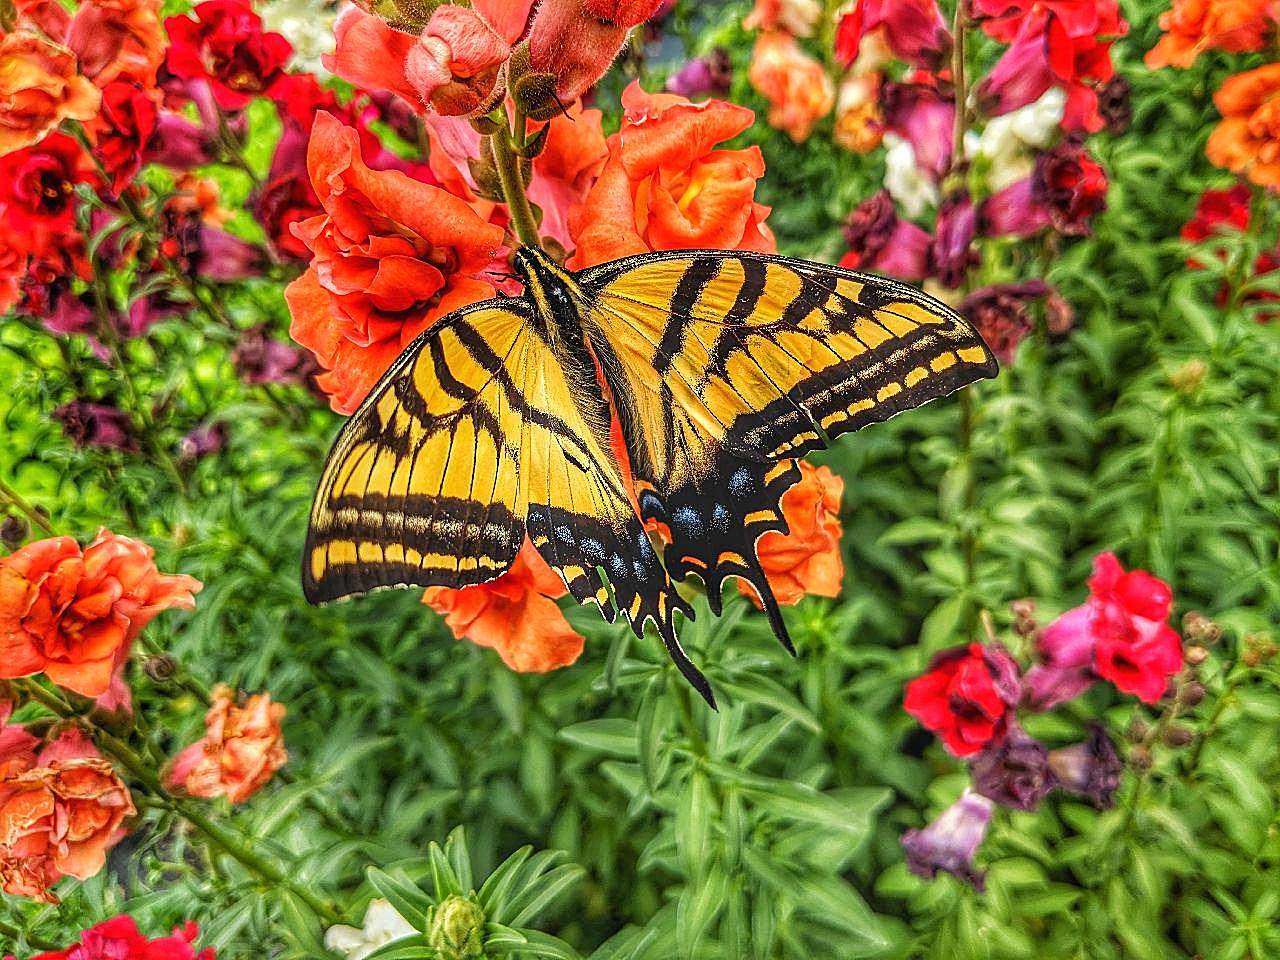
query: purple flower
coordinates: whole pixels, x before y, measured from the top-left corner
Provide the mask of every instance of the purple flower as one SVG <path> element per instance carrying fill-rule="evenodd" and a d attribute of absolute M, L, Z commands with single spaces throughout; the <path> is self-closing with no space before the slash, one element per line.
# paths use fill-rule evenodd
<path fill-rule="evenodd" d="M 162 112 L 158 117 L 155 130 L 144 149 L 143 162 L 159 164 L 175 170 L 183 171 L 212 162 L 211 139 L 205 129 L 193 123 L 176 113 Z"/>
<path fill-rule="evenodd" d="M 945 286 L 955 288 L 961 286 L 970 267 L 975 266 L 980 260 L 972 245 L 976 229 L 976 213 L 969 194 L 966 190 L 960 190 L 943 199 L 939 209 L 933 240 L 929 248 L 927 261 L 930 273 Z"/>
<path fill-rule="evenodd" d="M 188 308 L 184 305 L 170 301 L 163 293 L 140 297 L 131 304 L 126 314 L 116 316 L 113 321 L 117 331 L 124 338 L 133 338 L 143 335 L 153 324 L 177 315 L 183 310 Z"/>
<path fill-rule="evenodd" d="M 974 787 L 977 792 L 999 804 L 1019 810 L 1030 811 L 1037 809 L 1041 801 L 1056 783 L 1049 766 L 1048 752 L 1044 745 L 1027 734 L 1012 720 L 1004 737 L 973 758 L 971 766 Z"/>
<path fill-rule="evenodd" d="M 732 67 L 728 51 L 718 46 L 705 56 L 691 59 L 667 80 L 666 90 L 692 99 L 701 96 L 727 96 L 730 90 L 732 79 Z"/>
<path fill-rule="evenodd" d="M 244 331 L 239 342 L 232 352 L 231 359 L 238 374 L 248 385 L 260 385 L 270 383 L 293 385 L 306 383 L 319 369 L 310 352 L 272 338 L 267 334 L 267 325 L 261 324 Z"/>
<path fill-rule="evenodd" d="M 971 322 L 1004 365 L 1012 362 L 1018 344 L 1034 327 L 1029 307 L 1033 301 L 1046 297 L 1051 293 L 1051 288 L 1041 280 L 1032 280 L 1014 284 L 999 284 L 979 288 L 964 298 L 958 311 Z"/>
<path fill-rule="evenodd" d="M 1093 668 L 1095 644 L 1091 627 L 1093 613 L 1087 604 L 1068 611 L 1044 628 L 1037 641 L 1037 654 L 1040 662 L 1024 676 L 1024 701 L 1031 710 L 1046 710 L 1077 697 L 1092 685 L 1096 678 Z"/>
<path fill-rule="evenodd" d="M 1048 763 L 1061 788 L 1072 794 L 1086 798 L 1098 809 L 1108 809 L 1113 806 L 1115 793 L 1119 785 L 1123 766 L 1113 742 L 1100 724 L 1090 723 L 1088 736 L 1085 741 L 1049 752 Z"/>
<path fill-rule="evenodd" d="M 54 306 L 41 320 L 44 327 L 52 333 L 65 334 L 87 334 L 95 331 L 97 319 L 93 311 L 82 298 L 74 295 L 63 285 L 55 285 L 49 290 L 48 297 Z"/>
<path fill-rule="evenodd" d="M 52 416 L 61 422 L 64 433 L 79 449 L 89 446 L 113 449 L 129 452 L 136 452 L 140 449 L 130 418 L 123 412 L 112 406 L 77 399 L 54 410 Z"/>
<path fill-rule="evenodd" d="M 228 282 L 259 275 L 263 257 L 261 249 L 219 228 L 201 224 L 198 234 L 197 272 L 206 279 L 221 282 Z"/>
<path fill-rule="evenodd" d="M 988 798 L 967 790 L 959 799 L 923 829 L 908 831 L 900 838 L 906 853 L 906 865 L 911 872 L 928 879 L 933 879 L 940 870 L 948 873 L 982 891 L 986 872 L 975 869 L 974 856 L 985 838 L 995 804 Z"/>
<path fill-rule="evenodd" d="M 228 435 L 228 427 L 224 421 L 217 421 L 195 427 L 184 436 L 179 444 L 179 456 L 182 461 L 191 462 L 204 456 L 220 452 L 225 445 Z"/>
<path fill-rule="evenodd" d="M 928 274 L 925 266 L 930 236 L 918 226 L 898 217 L 892 199 L 887 191 L 881 191 L 859 205 L 846 221 L 843 232 L 850 249 L 839 265 L 846 267 L 875 270 L 902 280 L 921 280 Z"/>
<path fill-rule="evenodd" d="M 998 236 L 1009 235 L 1023 237 L 1030 236 L 1050 226 L 1051 220 L 1049 210 L 1036 200 L 1033 190 L 1033 177 L 1026 177 L 1007 186 L 986 199 L 980 206 L 979 217 L 980 231 L 987 236 Z"/>
<path fill-rule="evenodd" d="M 917 166 L 930 173 L 935 181 L 943 176 L 950 164 L 953 147 L 955 116 L 954 95 L 929 84 L 888 82 L 882 88 L 880 97 L 885 129 L 902 137 L 912 144 Z"/>

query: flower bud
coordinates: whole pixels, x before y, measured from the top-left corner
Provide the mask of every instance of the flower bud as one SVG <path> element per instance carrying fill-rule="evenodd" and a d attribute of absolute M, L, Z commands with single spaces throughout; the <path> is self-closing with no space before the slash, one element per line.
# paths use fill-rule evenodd
<path fill-rule="evenodd" d="M 159 654 L 147 658 L 144 662 L 143 667 L 145 673 L 153 682 L 162 683 L 172 679 L 176 674 L 178 666 L 176 659 L 168 654 Z"/>
<path fill-rule="evenodd" d="M 1173 748 L 1178 748 L 1188 745 L 1194 738 L 1194 732 L 1190 729 L 1184 726 L 1176 725 L 1171 725 L 1165 729 L 1162 739 L 1166 746 Z"/>
<path fill-rule="evenodd" d="M 1013 629 L 1016 634 L 1023 637 L 1027 637 L 1033 634 L 1038 626 L 1035 618 L 1036 604 L 1033 598 L 1025 598 L 1013 601 L 1010 605 L 1010 609 L 1015 618 Z"/>
<path fill-rule="evenodd" d="M 1138 745 L 1130 749 L 1128 759 L 1130 764 L 1135 770 L 1142 771 L 1150 769 L 1152 762 L 1152 756 L 1148 748 Z"/>
<path fill-rule="evenodd" d="M 1221 628 L 1217 623 L 1200 613 L 1192 610 L 1183 617 L 1183 631 L 1188 641 L 1205 646 L 1212 646 L 1221 639 L 1222 632 Z"/>
<path fill-rule="evenodd" d="M 1205 687 L 1199 681 L 1192 681 L 1185 684 L 1181 689 L 1179 695 L 1182 702 L 1189 706 L 1195 706 L 1201 703 L 1205 699 L 1206 693 Z"/>
<path fill-rule="evenodd" d="M 1207 365 L 1201 360 L 1193 358 L 1183 364 L 1169 376 L 1169 383 L 1177 392 L 1187 395 L 1195 393 L 1204 382 L 1207 372 Z"/>
<path fill-rule="evenodd" d="M 447 897 L 436 909 L 428 936 L 429 944 L 441 960 L 477 960 L 484 956 L 484 929 L 485 917 L 481 907 L 472 900 L 455 895 Z"/>
<path fill-rule="evenodd" d="M 1140 743 L 1146 739 L 1150 732 L 1150 727 L 1144 720 L 1138 717 L 1134 717 L 1127 726 L 1126 731 L 1126 739 L 1133 743 Z"/>
<path fill-rule="evenodd" d="M 30 532 L 30 526 L 25 519 L 14 515 L 5 517 L 0 524 L 0 544 L 10 551 L 16 550 L 27 538 Z"/>
<path fill-rule="evenodd" d="M 535 12 L 528 38 L 529 62 L 533 71 L 553 74 L 556 79 L 555 95 L 564 105 L 572 102 L 605 73 L 623 46 L 629 29 L 648 19 L 660 5 L 661 0 L 542 0 Z"/>
<path fill-rule="evenodd" d="M 390 26 L 403 32 L 419 34 L 430 19 L 436 8 L 442 4 L 445 0 L 353 0 L 356 6 L 383 19 Z"/>
<path fill-rule="evenodd" d="M 1185 656 L 1186 662 L 1192 666 L 1197 666 L 1205 662 L 1208 656 L 1208 651 L 1205 647 L 1197 645 L 1186 647 Z"/>

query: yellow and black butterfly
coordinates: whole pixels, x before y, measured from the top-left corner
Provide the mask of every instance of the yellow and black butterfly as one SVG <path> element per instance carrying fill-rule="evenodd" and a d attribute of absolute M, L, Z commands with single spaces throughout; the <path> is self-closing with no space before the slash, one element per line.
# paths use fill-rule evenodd
<path fill-rule="evenodd" d="M 793 460 L 839 436 L 996 374 L 997 364 L 982 338 L 953 310 L 911 287 L 880 277 L 781 256 L 709 250 L 641 254 L 572 273 L 527 245 L 513 254 L 525 295 L 481 302 L 449 314 L 410 344 L 341 431 L 327 460 L 313 505 L 304 556 L 303 591 L 313 604 L 392 585 L 460 587 L 493 579 L 509 567 L 527 536 L 579 602 L 595 602 L 610 622 L 622 611 L 638 636 L 650 618 L 681 674 L 712 704 L 710 685 L 678 644 L 673 615 L 694 613 L 672 584 L 692 573 L 704 580 L 711 609 L 719 615 L 722 580 L 735 575 L 753 584 L 778 639 L 794 652 L 756 553 L 756 540 L 768 530 L 786 531 L 779 498 L 800 476 Z M 664 524 L 671 537 L 660 557 L 644 529 L 648 519 Z M 631 485 L 610 440 L 615 416 L 630 465 Z"/>

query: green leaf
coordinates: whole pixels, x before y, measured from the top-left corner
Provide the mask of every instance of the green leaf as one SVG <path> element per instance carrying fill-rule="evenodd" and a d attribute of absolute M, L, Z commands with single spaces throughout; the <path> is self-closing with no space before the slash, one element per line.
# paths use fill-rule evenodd
<path fill-rule="evenodd" d="M 560 730 L 558 734 L 559 738 L 575 745 L 584 747 L 591 751 L 633 760 L 637 758 L 637 738 L 635 721 L 621 718 L 606 718 L 573 724 Z"/>
<path fill-rule="evenodd" d="M 377 893 L 391 904 L 410 925 L 421 931 L 425 931 L 429 928 L 431 911 L 435 902 L 419 887 L 401 873 L 390 868 L 386 870 L 370 866 L 366 871 L 366 877 Z"/>

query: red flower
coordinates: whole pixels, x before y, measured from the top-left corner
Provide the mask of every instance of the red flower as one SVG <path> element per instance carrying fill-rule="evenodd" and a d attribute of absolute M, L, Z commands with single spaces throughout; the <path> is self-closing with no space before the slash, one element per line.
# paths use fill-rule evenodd
<path fill-rule="evenodd" d="M 848 66 L 856 59 L 864 36 L 871 33 L 879 33 L 886 46 L 898 57 L 920 67 L 935 69 L 944 64 L 950 54 L 952 38 L 935 0 L 856 0 L 853 10 L 842 18 L 837 29 L 835 44 L 836 59 L 842 66 Z"/>
<path fill-rule="evenodd" d="M 508 667 L 519 672 L 544 672 L 575 663 L 583 650 L 584 639 L 574 631 L 554 600 L 568 593 L 565 584 L 527 540 L 509 569 L 491 581 L 458 589 L 431 586 L 424 591 L 422 601 L 440 614 L 458 639 L 466 638 L 480 646 L 495 649 Z"/>
<path fill-rule="evenodd" d="M 175 928 L 170 936 L 152 939 L 143 936 L 131 916 L 119 915 L 82 932 L 79 942 L 63 950 L 38 954 L 30 960 L 215 960 L 215 951 L 211 947 L 196 951 L 192 945 L 199 933 L 198 926 L 190 920 L 180 928 Z"/>
<path fill-rule="evenodd" d="M 859 205 L 848 218 L 842 232 L 851 250 L 840 261 L 841 266 L 857 269 L 871 269 L 902 280 L 922 280 L 927 274 L 926 259 L 930 243 L 930 235 L 917 225 L 898 217 L 888 191 L 881 191 Z"/>
<path fill-rule="evenodd" d="M 1197 202 L 1193 217 L 1183 226 L 1180 235 L 1183 240 L 1193 243 L 1197 243 L 1211 237 L 1246 229 L 1250 218 L 1250 207 L 1252 192 L 1247 185 L 1238 183 L 1225 190 L 1205 189 Z M 1197 266 L 1193 261 L 1188 261 L 1189 266 Z"/>
<path fill-rule="evenodd" d="M 73 230 L 77 201 L 75 190 L 77 183 L 97 181 L 90 171 L 89 159 L 75 139 L 60 133 L 52 133 L 37 144 L 0 157 L 0 215 L 7 229 L 22 236 L 31 251 L 43 251 L 51 246 L 59 246 L 59 237 Z"/>
<path fill-rule="evenodd" d="M 493 285 L 472 276 L 486 268 L 502 243 L 502 228 L 481 220 L 465 202 L 434 186 L 420 183 L 397 171 L 372 171 L 361 158 L 357 131 L 321 112 L 312 131 L 308 152 L 309 175 L 325 213 L 295 226 L 296 235 L 313 253 L 309 270 L 288 287 L 285 294 L 293 319 L 290 331 L 295 340 L 312 351 L 327 371 L 317 379 L 338 412 L 350 414 L 407 344 L 440 316 L 493 295 Z"/>
<path fill-rule="evenodd" d="M 293 231 L 293 226 L 323 213 L 319 200 L 307 175 L 306 154 L 309 127 L 303 128 L 292 122 L 285 122 L 266 181 L 252 200 L 256 218 L 266 234 L 269 243 L 278 256 L 305 262 L 310 259 L 310 249 Z"/>
<path fill-rule="evenodd" d="M 1082 143 L 1069 139 L 1053 149 L 1038 156 L 1031 186 L 1033 201 L 1046 208 L 1051 225 L 1059 232 L 1070 235 L 1087 235 L 1091 233 L 1090 219 L 1105 210 L 1108 179 L 1103 167 L 1089 156 Z"/>
<path fill-rule="evenodd" d="M 1019 698 L 1019 680 L 1017 666 L 1001 645 L 974 643 L 942 652 L 932 659 L 928 672 L 907 684 L 903 708 L 919 720 L 924 727 L 936 733 L 952 753 L 959 757 L 971 756 L 1002 736 Z"/>
<path fill-rule="evenodd" d="M 1123 33 L 1127 28 L 1121 20 L 1116 0 L 972 0 L 972 10 L 984 31 L 994 39 L 1004 43 L 1012 42 L 1030 20 L 1039 31 L 1045 18 L 1051 15 L 1059 21 L 1065 33 L 1072 37 Z"/>
<path fill-rule="evenodd" d="M 220 683 L 212 692 L 212 703 L 205 717 L 206 734 L 203 738 L 182 750 L 174 760 L 165 778 L 168 785 L 194 796 L 209 798 L 224 796 L 233 804 L 244 802 L 269 782 L 274 773 L 288 761 L 280 725 L 287 708 L 273 701 L 268 693 L 249 695 L 242 705 L 238 703 L 231 689 Z"/>
<path fill-rule="evenodd" d="M 238 0 L 207 0 L 194 8 L 195 20 L 185 16 L 168 17 L 165 22 L 170 42 L 167 57 L 168 70 L 175 76 L 187 80 L 207 80 L 219 106 L 227 110 L 241 110 L 256 96 L 271 96 L 285 76 L 283 69 L 292 52 L 291 44 L 280 34 L 263 31 L 260 19 L 248 4 Z"/>
<path fill-rule="evenodd" d="M 139 171 L 143 162 L 143 152 L 156 129 L 158 114 L 155 104 L 146 91 L 134 81 L 118 80 L 103 88 L 101 107 L 99 115 L 85 125 L 93 144 L 94 155 L 111 178 L 110 190 L 117 196 Z"/>

